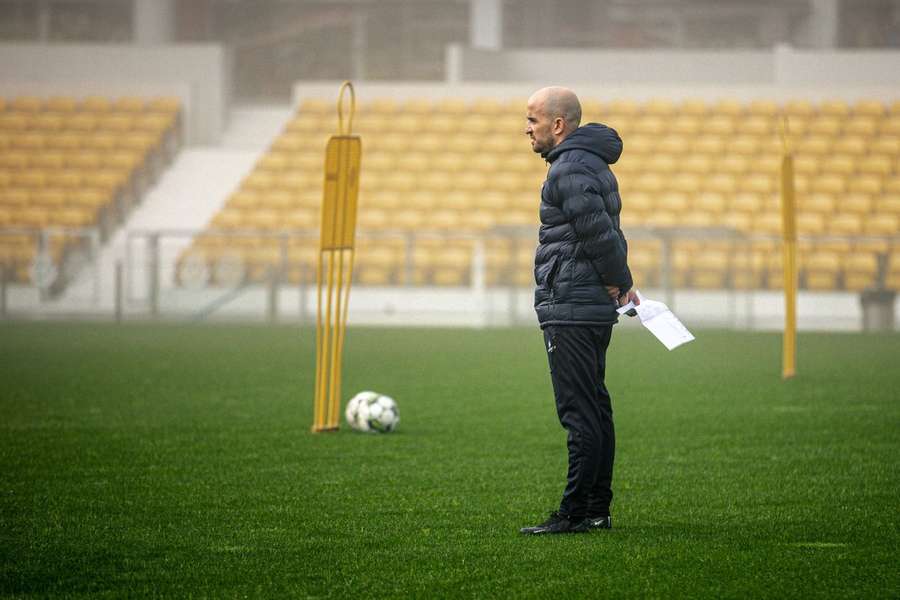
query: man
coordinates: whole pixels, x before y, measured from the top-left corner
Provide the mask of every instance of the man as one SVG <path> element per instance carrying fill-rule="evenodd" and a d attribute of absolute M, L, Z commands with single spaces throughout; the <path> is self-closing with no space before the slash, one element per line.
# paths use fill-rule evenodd
<path fill-rule="evenodd" d="M 632 288 L 632 278 L 627 263 L 627 245 L 619 225 L 620 201 L 617 182 L 608 165 L 616 162 L 622 152 L 622 141 L 614 130 L 594 122 L 580 127 L 581 109 L 575 93 L 565 88 L 551 87 L 539 90 L 528 100 L 526 134 L 530 137 L 533 150 L 551 165 L 541 192 L 539 244 L 535 259 L 535 308 L 543 332 L 559 420 L 567 432 L 568 460 L 567 482 L 559 508 L 542 524 L 521 529 L 524 534 L 573 533 L 611 527 L 610 508 L 615 441 L 610 397 L 605 385 L 605 355 L 617 315 L 616 308 L 630 301 L 639 302 Z"/>

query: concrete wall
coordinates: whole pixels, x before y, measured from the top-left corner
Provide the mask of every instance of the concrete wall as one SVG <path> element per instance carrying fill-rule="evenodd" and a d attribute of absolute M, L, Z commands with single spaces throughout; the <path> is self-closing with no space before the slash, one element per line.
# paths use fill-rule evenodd
<path fill-rule="evenodd" d="M 393 98 L 399 100 L 410 98 L 480 98 L 521 99 L 524 114 L 525 99 L 538 88 L 549 83 L 570 86 L 579 96 L 601 100 L 625 98 L 641 101 L 658 98 L 680 100 L 688 98 L 705 100 L 734 99 L 745 101 L 756 99 L 770 99 L 780 102 L 797 98 L 819 101 L 830 99 L 842 99 L 849 102 L 864 98 L 873 98 L 891 102 L 900 99 L 900 86 L 859 85 L 847 86 L 799 84 L 795 85 L 704 84 L 639 84 L 574 81 L 553 79 L 544 81 L 433 83 L 385 82 L 355 82 L 357 101 L 363 103 L 376 98 Z M 293 101 L 296 106 L 303 98 L 321 98 L 336 103 L 340 81 L 310 81 L 296 83 L 293 88 Z"/>
<path fill-rule="evenodd" d="M 490 51 L 452 45 L 447 48 L 447 82 L 514 82 L 519 81 L 587 83 L 597 85 L 710 85 L 835 86 L 841 85 L 872 86 L 900 85 L 900 51 L 800 51 L 784 46 L 771 51 L 736 51 L 704 52 L 665 50 L 593 50 L 541 49 Z"/>
<path fill-rule="evenodd" d="M 26 44 L 0 44 L 0 95 L 9 97 L 21 94 L 86 96 L 93 94 L 113 96 L 128 95 L 174 95 L 182 99 L 186 114 L 186 140 L 191 144 L 214 144 L 218 142 L 226 123 L 231 91 L 229 58 L 225 49 L 217 45 L 171 45 L 167 46 Z"/>

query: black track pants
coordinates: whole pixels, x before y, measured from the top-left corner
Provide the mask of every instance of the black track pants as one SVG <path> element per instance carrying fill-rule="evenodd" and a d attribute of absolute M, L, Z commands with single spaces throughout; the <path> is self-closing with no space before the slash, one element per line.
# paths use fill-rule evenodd
<path fill-rule="evenodd" d="M 567 483 L 560 506 L 560 512 L 574 518 L 608 516 L 612 495 L 611 487 L 615 447 L 615 439 L 611 401 L 605 383 L 605 357 L 612 331 L 611 326 L 547 326 L 544 330 L 544 342 L 547 351 L 558 416 L 561 424 L 567 430 L 568 468 Z"/>

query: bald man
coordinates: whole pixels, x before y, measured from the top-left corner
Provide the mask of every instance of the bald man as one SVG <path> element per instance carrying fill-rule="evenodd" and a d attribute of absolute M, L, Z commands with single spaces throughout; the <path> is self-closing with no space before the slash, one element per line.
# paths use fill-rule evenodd
<path fill-rule="evenodd" d="M 543 333 L 559 420 L 567 433 L 568 463 L 567 482 L 558 509 L 543 523 L 520 530 L 525 534 L 577 533 L 611 528 L 610 506 L 615 440 L 610 396 L 605 385 L 605 357 L 619 305 L 638 300 L 632 289 L 632 279 L 627 263 L 627 243 L 618 223 L 621 204 L 616 180 L 609 168 L 622 153 L 622 142 L 615 130 L 595 122 L 580 126 L 581 108 L 577 96 L 567 88 L 550 87 L 539 90 L 528 100 L 526 132 L 533 148 L 550 166 L 541 193 L 539 242 L 535 258 L 535 308 Z"/>

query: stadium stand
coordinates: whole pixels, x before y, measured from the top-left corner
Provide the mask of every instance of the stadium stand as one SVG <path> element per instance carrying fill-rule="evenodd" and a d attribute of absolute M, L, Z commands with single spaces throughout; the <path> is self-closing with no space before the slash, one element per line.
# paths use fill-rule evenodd
<path fill-rule="evenodd" d="M 584 122 L 600 121 L 617 128 L 624 140 L 624 156 L 613 168 L 619 180 L 624 203 L 623 226 L 626 232 L 643 227 L 683 229 L 669 258 L 674 285 L 704 289 L 739 288 L 777 288 L 781 285 L 779 189 L 782 114 L 795 152 L 802 287 L 813 290 L 862 290 L 880 281 L 898 290 L 900 265 L 896 239 L 900 217 L 900 109 L 875 100 L 813 102 L 799 98 L 780 105 L 774 101 L 630 100 L 584 100 Z M 364 151 L 360 187 L 360 228 L 369 233 L 416 232 L 488 233 L 495 227 L 537 227 L 537 194 L 547 165 L 531 153 L 524 136 L 523 100 L 414 98 L 402 101 L 382 97 L 360 107 L 353 130 L 362 135 Z M 290 229 L 315 230 L 321 198 L 324 143 L 337 127 L 332 104 L 308 98 L 211 224 L 182 257 L 206 264 L 211 273 L 222 258 L 243 261 L 251 278 L 271 272 L 283 255 L 279 233 Z M 470 282 L 475 247 L 472 241 L 419 243 L 407 254 L 402 236 L 363 239 L 357 255 L 357 279 L 364 284 L 462 285 Z M 532 247 L 489 237 L 484 248 L 488 284 L 529 283 Z M 630 253 L 637 280 L 647 285 L 658 284 L 662 248 L 658 240 L 632 239 Z M 314 272 L 315 235 L 290 242 L 288 278 L 292 281 Z M 753 241 L 722 240 L 722 227 L 731 228 Z M 242 244 L 223 244 L 221 234 L 241 232 Z"/>
<path fill-rule="evenodd" d="M 0 99 L 0 264 L 13 281 L 28 282 L 32 279 L 31 268 L 44 242 L 54 265 L 63 264 L 66 255 L 84 243 L 86 238 L 66 231 L 97 227 L 101 239 L 106 239 L 125 218 L 149 185 L 172 158 L 181 144 L 181 108 L 178 99 L 90 96 L 86 98 L 21 96 L 9 99 Z M 41 230 L 62 232 L 45 239 L 38 234 Z"/>

